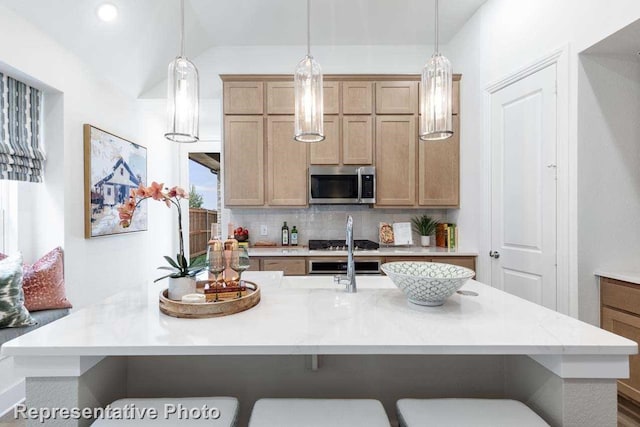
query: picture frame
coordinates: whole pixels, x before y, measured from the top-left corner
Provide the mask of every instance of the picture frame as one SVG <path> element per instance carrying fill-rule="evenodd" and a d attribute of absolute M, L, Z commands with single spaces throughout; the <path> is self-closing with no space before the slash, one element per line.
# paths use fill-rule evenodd
<path fill-rule="evenodd" d="M 117 209 L 129 196 L 131 189 L 137 188 L 140 184 L 147 186 L 147 151 L 145 147 L 89 124 L 84 124 L 83 128 L 84 144 L 84 198 L 85 220 L 85 239 L 130 233 L 148 230 L 147 204 L 144 200 L 137 208 L 134 220 L 128 228 L 121 227 Z"/>

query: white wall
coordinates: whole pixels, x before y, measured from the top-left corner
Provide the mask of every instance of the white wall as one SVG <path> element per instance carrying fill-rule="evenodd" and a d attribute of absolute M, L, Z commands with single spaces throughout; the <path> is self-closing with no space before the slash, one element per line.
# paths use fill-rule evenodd
<path fill-rule="evenodd" d="M 591 295 L 598 285 L 593 273 L 597 269 L 622 272 L 639 270 L 640 246 L 640 57 L 628 56 L 582 55 L 579 73 L 579 205 L 579 270 L 583 312 L 591 314 L 593 322 L 598 320 L 598 300 Z"/>
<path fill-rule="evenodd" d="M 17 69 L 57 96 L 47 97 L 46 108 L 54 124 L 44 130 L 48 145 L 47 182 L 45 186 L 23 186 L 19 209 L 25 216 L 21 226 L 22 236 L 26 236 L 26 230 L 31 227 L 30 238 L 20 239 L 27 261 L 32 261 L 56 245 L 64 246 L 66 282 L 69 298 L 77 308 L 121 290 L 146 283 L 157 265 L 162 263 L 162 255 L 173 252 L 173 235 L 166 233 L 167 225 L 165 217 L 172 218 L 171 213 L 161 204 L 151 205 L 149 231 L 140 233 L 86 240 L 84 236 L 83 177 L 83 123 L 90 123 L 148 147 L 148 178 L 169 183 L 175 179 L 176 162 L 172 146 L 163 141 L 162 132 L 164 125 L 157 117 L 164 116 L 164 109 L 149 109 L 135 100 L 124 96 L 115 88 L 97 77 L 77 58 L 13 12 L 0 6 L 0 37 L 8 42 L 0 44 L 0 62 L 5 64 L 4 68 Z"/>
<path fill-rule="evenodd" d="M 532 3 L 508 0 L 490 0 L 474 15 L 448 45 L 445 53 L 449 55 L 455 70 L 463 74 L 461 94 L 462 99 L 461 150 L 462 173 L 461 180 L 461 209 L 456 217 L 460 228 L 466 230 L 465 236 L 475 232 L 481 254 L 478 266 L 478 278 L 483 281 L 490 281 L 490 263 L 487 254 L 490 249 L 489 210 L 490 195 L 488 183 L 489 165 L 488 140 L 485 135 L 484 121 L 487 113 L 484 108 L 484 90 L 491 84 L 564 46 L 569 46 L 568 111 L 561 113 L 568 116 L 568 141 L 560 141 L 567 146 L 568 162 L 562 166 L 569 177 L 570 229 L 570 260 L 571 313 L 593 323 L 598 319 L 594 309 L 597 305 L 598 295 L 592 281 L 585 283 L 578 281 L 578 206 L 577 202 L 578 134 L 577 115 L 578 95 L 578 53 L 640 17 L 640 2 L 633 0 L 614 0 L 607 2 L 596 0 L 539 0 Z"/>

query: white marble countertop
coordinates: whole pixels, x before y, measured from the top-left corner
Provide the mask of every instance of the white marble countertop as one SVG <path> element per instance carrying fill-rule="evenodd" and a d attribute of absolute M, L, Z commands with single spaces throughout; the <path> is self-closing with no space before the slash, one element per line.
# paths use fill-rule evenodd
<path fill-rule="evenodd" d="M 349 294 L 333 284 L 331 277 L 283 277 L 281 272 L 246 272 L 246 279 L 262 284 L 262 300 L 255 308 L 231 316 L 207 319 L 178 319 L 161 314 L 158 309 L 158 294 L 165 282 L 144 289 L 118 294 L 2 345 L 2 356 L 75 356 L 260 354 L 264 355 L 319 354 L 451 354 L 484 355 L 488 354 L 565 355 L 617 356 L 619 363 L 628 363 L 625 355 L 637 353 L 637 343 L 471 280 L 462 288 L 480 294 L 476 296 L 453 295 L 442 307 L 418 308 L 409 305 L 401 292 L 384 276 L 358 276 L 359 293 Z"/>
<path fill-rule="evenodd" d="M 594 274 L 595 276 L 608 278 L 626 282 L 640 285 L 640 271 L 617 271 L 597 270 Z"/>
<path fill-rule="evenodd" d="M 433 247 L 424 247 L 415 246 L 411 247 L 387 247 L 376 250 L 358 250 L 353 252 L 356 257 L 381 257 L 404 256 L 423 256 L 427 257 L 450 256 L 477 256 L 478 252 L 457 249 L 451 250 L 445 248 Z M 305 247 L 291 247 L 287 248 L 277 247 L 272 248 L 264 247 L 259 248 L 248 248 L 249 256 L 256 257 L 273 257 L 284 256 L 293 257 L 297 256 L 302 257 L 347 257 L 347 251 L 310 250 Z"/>

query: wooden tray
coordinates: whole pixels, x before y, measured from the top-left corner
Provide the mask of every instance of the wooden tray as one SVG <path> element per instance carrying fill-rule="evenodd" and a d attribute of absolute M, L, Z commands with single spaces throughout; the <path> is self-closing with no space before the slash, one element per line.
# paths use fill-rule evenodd
<path fill-rule="evenodd" d="M 172 317 L 183 318 L 207 318 L 224 316 L 244 311 L 256 306 L 260 301 L 260 288 L 256 283 L 245 281 L 247 289 L 246 294 L 239 298 L 235 299 L 224 300 L 216 302 L 196 303 L 183 303 L 179 301 L 175 301 L 168 298 L 168 290 L 166 289 L 161 292 L 159 296 L 159 308 L 161 312 Z"/>

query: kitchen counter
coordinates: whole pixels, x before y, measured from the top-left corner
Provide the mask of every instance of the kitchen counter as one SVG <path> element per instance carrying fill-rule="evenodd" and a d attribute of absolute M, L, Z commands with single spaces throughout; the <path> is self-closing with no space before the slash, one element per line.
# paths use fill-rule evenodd
<path fill-rule="evenodd" d="M 440 396 L 442 392 L 467 397 L 508 397 L 527 402 L 552 425 L 614 426 L 616 414 L 616 378 L 628 377 L 629 355 L 638 352 L 636 343 L 472 280 L 462 288 L 478 296 L 455 294 L 441 307 L 412 307 L 387 276 L 358 276 L 358 293 L 350 294 L 333 284 L 331 277 L 283 277 L 282 272 L 245 272 L 246 278 L 262 285 L 262 301 L 254 308 L 234 315 L 208 319 L 177 319 L 158 312 L 158 295 L 165 283 L 120 293 L 2 345 L 1 356 L 13 356 L 17 371 L 27 377 L 27 397 L 30 407 L 96 407 L 119 398 L 145 396 L 233 395 L 241 401 L 241 425 L 245 425 L 254 400 L 261 397 L 378 397 L 391 415 L 395 400 L 401 397 Z M 89 426 L 85 420 L 57 423 L 53 420 L 43 425 Z"/>
<path fill-rule="evenodd" d="M 358 250 L 354 251 L 354 256 L 359 257 L 364 257 L 423 256 L 427 257 L 450 256 L 478 256 L 478 252 L 458 249 L 448 250 L 450 249 L 435 247 L 423 247 L 416 246 L 412 247 L 387 247 L 376 250 Z M 277 247 L 270 248 L 267 247 L 263 248 L 249 248 L 248 251 L 250 257 L 298 256 L 303 257 L 347 256 L 347 251 L 311 250 L 305 247 L 291 247 L 287 248 Z"/>
<path fill-rule="evenodd" d="M 625 282 L 640 285 L 640 272 L 636 271 L 617 271 L 597 270 L 594 274 L 595 276 L 600 277 L 608 278 Z"/>

